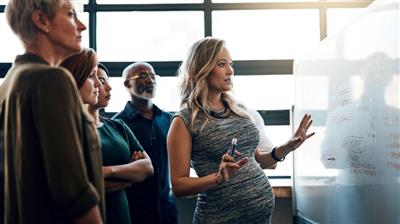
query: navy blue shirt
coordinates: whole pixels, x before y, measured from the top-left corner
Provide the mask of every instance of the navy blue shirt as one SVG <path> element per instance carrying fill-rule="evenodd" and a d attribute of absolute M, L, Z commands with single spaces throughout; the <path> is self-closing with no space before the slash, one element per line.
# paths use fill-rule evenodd
<path fill-rule="evenodd" d="M 177 212 L 175 204 L 175 200 L 171 192 L 169 167 L 166 140 L 172 117 L 172 114 L 163 111 L 153 104 L 153 118 L 150 120 L 142 116 L 134 107 L 130 101 L 125 106 L 124 110 L 114 116 L 113 119 L 120 119 L 125 122 L 135 135 L 144 149 L 151 159 L 154 170 L 154 175 L 147 178 L 142 183 L 137 183 L 126 189 L 126 192 L 130 209 L 132 224 L 140 223 L 153 224 L 153 223 L 172 224 L 177 224 Z"/>

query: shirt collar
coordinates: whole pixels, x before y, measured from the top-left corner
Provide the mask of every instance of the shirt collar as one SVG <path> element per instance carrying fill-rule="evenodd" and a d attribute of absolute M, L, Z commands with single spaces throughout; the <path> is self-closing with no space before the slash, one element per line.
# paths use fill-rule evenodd
<path fill-rule="evenodd" d="M 128 118 L 131 119 L 132 119 L 138 115 L 139 113 L 134 106 L 131 101 L 128 101 L 126 105 L 125 104 L 125 109 L 124 109 L 127 113 Z M 162 112 L 154 103 L 152 109 L 155 117 L 156 116 L 161 115 Z"/>

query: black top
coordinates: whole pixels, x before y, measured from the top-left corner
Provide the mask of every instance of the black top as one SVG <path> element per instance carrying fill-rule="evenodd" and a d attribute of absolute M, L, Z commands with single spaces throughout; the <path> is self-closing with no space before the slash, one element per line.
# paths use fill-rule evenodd
<path fill-rule="evenodd" d="M 151 159 L 154 170 L 154 175 L 147 178 L 141 183 L 134 184 L 126 190 L 129 203 L 132 223 L 160 223 L 164 224 L 177 223 L 177 215 L 175 201 L 171 191 L 169 168 L 166 140 L 171 121 L 172 114 L 160 110 L 157 106 L 153 105 L 153 116 L 152 120 L 143 117 L 134 107 L 131 102 L 128 102 L 123 110 L 112 118 L 123 120 L 133 132 Z"/>

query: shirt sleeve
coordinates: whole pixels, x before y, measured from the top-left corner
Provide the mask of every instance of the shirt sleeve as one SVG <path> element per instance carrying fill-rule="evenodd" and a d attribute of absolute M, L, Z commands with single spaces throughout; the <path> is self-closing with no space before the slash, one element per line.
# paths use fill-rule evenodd
<path fill-rule="evenodd" d="M 183 121 L 191 137 L 195 136 L 194 135 L 194 133 L 191 127 L 191 114 L 189 110 L 185 109 L 182 110 L 177 112 L 173 115 L 171 121 L 177 117 L 180 117 Z"/>
<path fill-rule="evenodd" d="M 255 110 L 248 110 L 253 119 L 254 123 L 259 131 L 260 142 L 259 143 L 258 148 L 262 151 L 268 152 L 272 151 L 273 145 L 270 139 L 267 137 L 264 125 L 264 121 L 260 114 Z"/>
<path fill-rule="evenodd" d="M 61 213 L 66 216 L 73 217 L 78 217 L 88 212 L 91 208 L 99 203 L 99 194 L 92 183 L 89 181 L 83 156 L 83 137 L 82 106 L 79 98 L 77 89 L 70 74 L 61 69 L 55 68 L 49 70 L 38 83 L 35 94 L 32 98 L 33 100 L 33 119 L 36 121 L 37 133 L 41 146 L 41 151 L 49 189 L 51 195 L 54 201 L 58 206 Z"/>

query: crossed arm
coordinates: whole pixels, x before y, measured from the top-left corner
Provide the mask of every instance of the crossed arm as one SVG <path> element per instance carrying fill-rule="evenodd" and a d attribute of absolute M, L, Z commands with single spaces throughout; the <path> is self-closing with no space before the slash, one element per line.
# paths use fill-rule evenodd
<path fill-rule="evenodd" d="M 111 166 L 103 166 L 102 171 L 103 171 L 103 175 L 105 179 L 105 187 L 107 192 L 110 192 L 122 189 L 128 187 L 133 183 L 143 182 L 142 181 L 149 176 L 153 175 L 154 172 L 150 157 L 148 156 L 146 152 L 142 151 L 135 151 L 133 154 L 130 162 L 126 164 Z"/>

